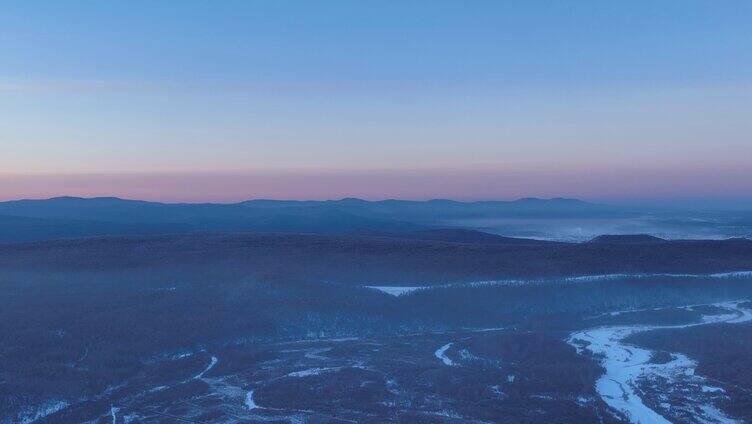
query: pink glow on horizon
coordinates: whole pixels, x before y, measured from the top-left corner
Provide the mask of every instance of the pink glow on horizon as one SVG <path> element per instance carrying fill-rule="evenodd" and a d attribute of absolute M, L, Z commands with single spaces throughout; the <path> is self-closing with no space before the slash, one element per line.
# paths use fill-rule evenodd
<path fill-rule="evenodd" d="M 448 198 L 460 200 L 509 199 L 524 197 L 572 197 L 584 199 L 610 199 L 617 200 L 640 199 L 727 198 L 749 199 L 752 188 L 752 169 L 707 170 L 703 169 L 669 170 L 592 170 L 588 171 L 468 170 L 447 171 L 431 170 L 309 172 L 291 173 L 161 173 L 48 175 L 0 175 L 0 200 L 70 196 L 90 197 L 107 196 L 169 202 L 232 202 L 257 198 L 322 200 L 355 197 L 374 200 L 387 198 L 416 199 Z"/>

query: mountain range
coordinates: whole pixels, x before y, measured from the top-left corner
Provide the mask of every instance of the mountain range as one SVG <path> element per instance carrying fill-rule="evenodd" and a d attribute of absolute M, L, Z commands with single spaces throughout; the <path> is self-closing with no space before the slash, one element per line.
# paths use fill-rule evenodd
<path fill-rule="evenodd" d="M 425 201 L 392 200 L 370 201 L 353 198 L 324 201 L 305 201 L 253 200 L 230 204 L 202 203 L 164 203 L 122 199 L 113 197 L 84 198 L 72 197 L 58 197 L 41 200 L 21 200 L 0 202 L 0 241 L 24 241 L 91 236 L 181 233 L 207 231 L 302 232 L 307 233 L 399 233 L 446 227 L 446 222 L 459 219 L 522 218 L 610 218 L 629 215 L 628 210 L 564 198 L 546 199 L 527 198 L 514 201 L 496 201 L 462 202 L 441 199 Z"/>

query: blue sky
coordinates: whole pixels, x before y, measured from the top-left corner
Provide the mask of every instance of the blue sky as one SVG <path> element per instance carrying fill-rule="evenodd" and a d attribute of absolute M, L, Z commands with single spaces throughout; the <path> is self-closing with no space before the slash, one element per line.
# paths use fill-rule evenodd
<path fill-rule="evenodd" d="M 204 1 L 4 1 L 0 24 L 0 199 L 61 194 L 105 194 L 178 200 L 232 200 L 251 197 L 335 197 L 339 196 L 501 198 L 523 195 L 563 195 L 591 198 L 745 198 L 752 189 L 752 172 L 748 166 L 752 129 L 752 3 L 745 1 L 518 1 Z M 176 195 L 183 181 L 202 179 L 266 181 L 261 187 Z M 273 182 L 298 176 L 298 191 Z M 345 183 L 368 173 L 368 189 Z M 102 176 L 125 175 L 117 184 Z M 158 184 L 163 192 L 144 190 Z M 387 183 L 402 176 L 405 184 Z"/>

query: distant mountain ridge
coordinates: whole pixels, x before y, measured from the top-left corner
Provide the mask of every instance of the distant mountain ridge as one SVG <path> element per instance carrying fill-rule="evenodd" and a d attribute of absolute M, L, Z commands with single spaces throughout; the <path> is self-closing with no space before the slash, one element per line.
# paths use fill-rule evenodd
<path fill-rule="evenodd" d="M 367 200 L 354 197 L 348 197 L 340 199 L 322 200 L 284 200 L 260 198 L 231 203 L 195 202 L 163 202 L 121 198 L 114 196 L 84 197 L 70 196 L 58 196 L 49 198 L 37 199 L 27 199 L 9 200 L 0 202 L 0 207 L 11 205 L 53 203 L 87 203 L 114 204 L 131 203 L 161 205 L 222 205 L 227 206 L 245 204 L 265 204 L 277 206 L 307 205 L 320 204 L 436 204 L 440 203 L 458 205 L 473 205 L 484 204 L 503 205 L 526 204 L 563 204 L 589 206 L 605 206 L 598 204 L 584 201 L 579 199 L 558 197 L 545 199 L 546 198 L 527 197 L 514 200 L 493 200 L 461 201 L 449 199 L 409 200 L 395 199 L 373 200 Z"/>
<path fill-rule="evenodd" d="M 84 198 L 66 196 L 47 199 L 31 199 L 0 202 L 0 241 L 21 241 L 101 235 L 150 234 L 205 231 L 266 231 L 328 233 L 370 232 L 397 233 L 423 230 L 441 227 L 440 221 L 462 218 L 535 218 L 598 217 L 622 214 L 621 209 L 572 199 L 557 198 L 551 199 L 524 198 L 513 201 L 487 201 L 465 202 L 443 199 L 420 201 L 390 199 L 378 201 L 348 198 L 338 200 L 310 201 L 258 199 L 229 204 L 209 203 L 165 203 L 107 197 Z"/>

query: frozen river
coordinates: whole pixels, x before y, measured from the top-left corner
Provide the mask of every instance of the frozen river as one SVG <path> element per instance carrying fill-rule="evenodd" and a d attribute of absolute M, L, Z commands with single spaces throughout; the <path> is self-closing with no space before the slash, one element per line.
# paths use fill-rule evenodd
<path fill-rule="evenodd" d="M 696 362 L 685 355 L 677 353 L 670 353 L 671 359 L 664 363 L 651 362 L 654 352 L 623 342 L 627 337 L 638 332 L 662 329 L 678 329 L 718 323 L 739 323 L 752 320 L 752 311 L 741 307 L 739 302 L 727 302 L 713 305 L 724 309 L 720 314 L 703 316 L 701 322 L 686 325 L 666 326 L 606 326 L 573 333 L 567 341 L 581 353 L 586 350 L 599 357 L 605 372 L 596 383 L 596 391 L 609 406 L 625 416 L 633 423 L 670 423 L 673 416 L 680 415 L 698 423 L 737 423 L 714 406 L 714 401 L 723 395 L 723 389 L 710 385 L 703 377 L 695 375 Z M 656 386 L 660 401 L 650 403 L 658 406 L 649 406 L 641 396 L 644 388 Z"/>

